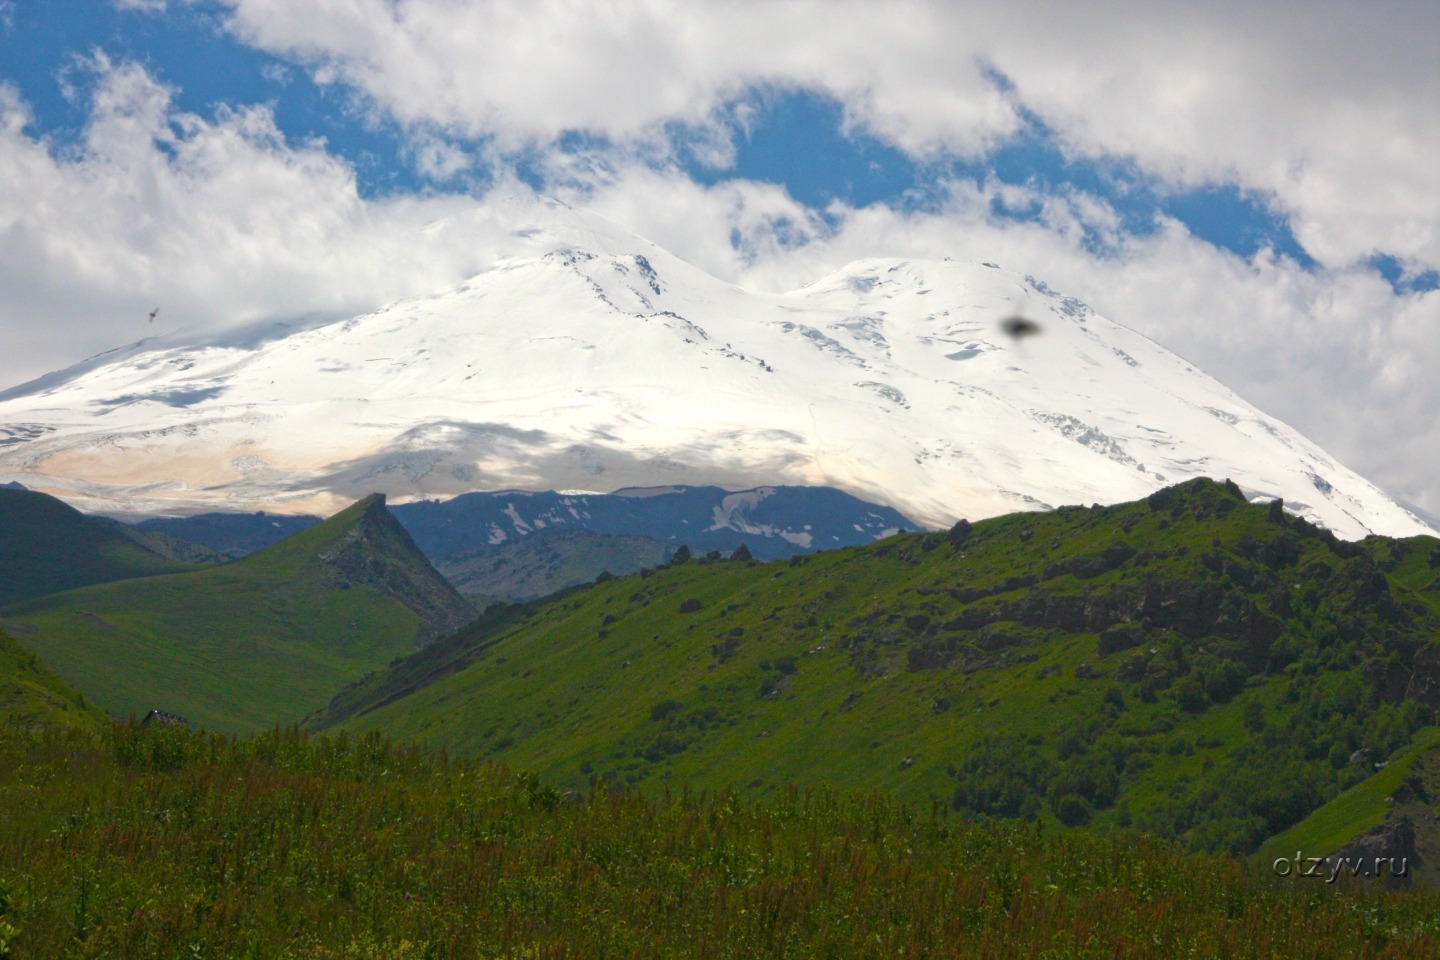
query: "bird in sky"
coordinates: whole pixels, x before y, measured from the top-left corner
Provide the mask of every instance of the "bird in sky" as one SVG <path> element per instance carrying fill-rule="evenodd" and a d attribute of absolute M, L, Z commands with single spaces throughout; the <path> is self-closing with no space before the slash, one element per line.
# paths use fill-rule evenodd
<path fill-rule="evenodd" d="M 149 322 L 153 323 L 153 322 L 160 311 L 158 306 L 150 311 L 149 316 Z"/>

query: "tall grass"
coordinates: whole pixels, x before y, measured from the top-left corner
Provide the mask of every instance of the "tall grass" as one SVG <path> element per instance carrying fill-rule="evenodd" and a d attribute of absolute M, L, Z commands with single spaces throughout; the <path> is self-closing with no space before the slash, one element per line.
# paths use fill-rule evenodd
<path fill-rule="evenodd" d="M 1231 858 L 1200 858 L 1143 837 L 1051 833 L 1027 824 L 967 822 L 939 806 L 915 806 L 878 796 L 792 789 L 760 801 L 730 792 L 649 796 L 597 787 L 585 795 L 563 794 L 525 773 L 394 745 L 377 735 L 312 739 L 281 729 L 243 740 L 119 724 L 99 734 L 10 729 L 0 733 L 0 958 L 336 958 L 831 957 L 1139 958 L 1144 957 L 1440 957 L 1440 902 L 1431 894 L 1391 894 L 1255 876 Z"/>

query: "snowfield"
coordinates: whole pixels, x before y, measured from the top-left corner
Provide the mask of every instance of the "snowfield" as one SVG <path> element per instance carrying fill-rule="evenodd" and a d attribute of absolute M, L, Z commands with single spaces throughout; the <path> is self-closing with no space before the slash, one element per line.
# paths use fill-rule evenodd
<path fill-rule="evenodd" d="M 476 212 L 510 239 L 493 267 L 459 286 L 346 320 L 153 337 L 0 394 L 0 482 L 18 481 L 91 510 L 148 515 L 223 509 L 324 513 L 377 490 L 399 502 L 479 490 L 596 490 L 688 484 L 748 488 L 771 484 L 832 486 L 934 526 L 1018 510 L 1125 501 L 1197 475 L 1233 479 L 1252 497 L 1283 497 L 1288 508 L 1349 538 L 1434 532 L 1389 496 L 1186 361 L 1036 280 L 981 263 L 867 258 L 790 293 L 766 295 L 728 284 L 595 216 L 546 202 Z M 1019 309 L 1043 331 L 1017 342 L 1001 331 L 1000 321 Z"/>

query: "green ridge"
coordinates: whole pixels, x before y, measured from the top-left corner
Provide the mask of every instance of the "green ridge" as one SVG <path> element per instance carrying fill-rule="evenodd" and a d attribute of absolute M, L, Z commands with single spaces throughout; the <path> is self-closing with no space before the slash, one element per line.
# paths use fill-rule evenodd
<path fill-rule="evenodd" d="M 0 606 L 25 599 L 97 583 L 192 569 L 191 565 L 170 560 L 126 535 L 112 522 L 86 516 L 56 498 L 38 492 L 0 487 Z"/>
<path fill-rule="evenodd" d="M 374 732 L 531 767 L 556 784 L 582 787 L 594 777 L 650 788 L 728 785 L 770 793 L 791 782 L 945 799 L 973 815 L 1035 817 L 1051 823 L 1144 829 L 1204 849 L 1251 851 L 1364 776 L 1345 761 L 1359 745 L 1387 757 L 1431 721 L 1437 702 L 1404 697 L 1414 675 L 1440 680 L 1433 538 L 1349 544 L 1271 507 L 1247 504 L 1234 485 L 1195 480 L 1129 505 L 1000 517 L 946 534 L 904 534 L 874 545 L 773 564 L 691 561 L 652 573 L 601 582 L 525 606 L 492 611 L 462 632 L 352 685 L 308 721 L 314 728 Z"/>
<path fill-rule="evenodd" d="M 453 629 L 473 612 L 432 569 L 376 496 L 362 501 L 322 523 L 240 561 L 181 573 L 101 584 L 12 605 L 2 611 L 18 640 L 101 708 L 120 716 L 162 709 L 215 731 L 242 732 L 294 721 L 318 707 L 342 684 L 409 652 L 441 622 Z"/>

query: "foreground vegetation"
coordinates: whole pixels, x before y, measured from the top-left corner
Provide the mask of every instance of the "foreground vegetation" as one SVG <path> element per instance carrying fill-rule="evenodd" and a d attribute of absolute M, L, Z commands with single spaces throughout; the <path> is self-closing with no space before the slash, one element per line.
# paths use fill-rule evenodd
<path fill-rule="evenodd" d="M 314 739 L 279 730 L 242 740 L 192 734 L 182 728 L 117 725 L 96 733 L 11 726 L 0 732 L 0 958 L 138 958 L 705 957 L 984 957 L 988 958 L 1293 957 L 1402 958 L 1440 955 L 1440 901 L 1430 894 L 1398 894 L 1253 873 L 1228 857 L 1201 857 L 1128 833 L 1102 837 L 1013 822 L 972 821 L 939 805 L 919 807 L 876 796 L 788 789 L 763 799 L 729 793 L 652 795 L 599 787 L 569 796 L 495 763 L 465 762 L 392 745 L 380 737 Z"/>

